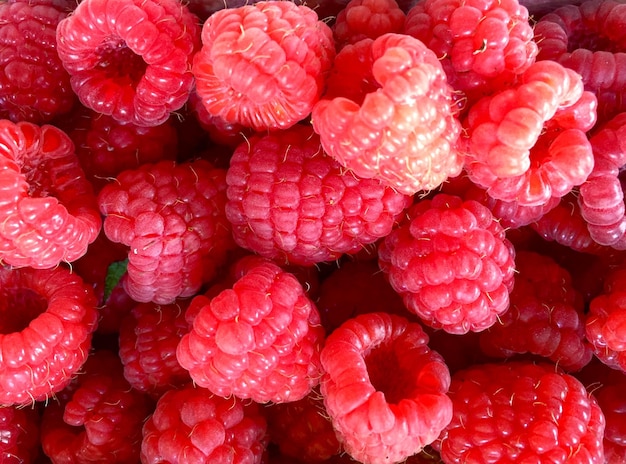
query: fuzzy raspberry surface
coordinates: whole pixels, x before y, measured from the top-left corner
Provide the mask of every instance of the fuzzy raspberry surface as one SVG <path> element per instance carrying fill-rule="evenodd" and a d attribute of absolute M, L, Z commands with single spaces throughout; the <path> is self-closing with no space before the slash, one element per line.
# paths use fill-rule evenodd
<path fill-rule="evenodd" d="M 2 407 L 0 410 L 0 426 L 2 430 L 2 438 L 0 441 L 0 459 L 7 464 L 34 464 L 40 455 L 39 446 L 39 412 L 35 409 L 12 407 Z"/>

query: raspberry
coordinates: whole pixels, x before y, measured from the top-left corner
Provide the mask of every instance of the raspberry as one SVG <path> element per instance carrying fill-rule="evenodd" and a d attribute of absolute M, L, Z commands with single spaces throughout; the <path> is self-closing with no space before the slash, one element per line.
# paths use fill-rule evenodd
<path fill-rule="evenodd" d="M 0 459 L 3 463 L 10 464 L 33 464 L 39 456 L 39 425 L 40 419 L 38 413 L 35 409 L 20 408 L 14 407 L 2 407 L 0 410 L 0 427 L 2 431 L 2 439 L 0 442 Z"/>
<path fill-rule="evenodd" d="M 331 29 L 317 18 L 317 14 L 308 7 L 287 1 L 263 1 L 249 5 L 217 11 L 208 18 L 202 29 L 202 48 L 194 57 L 192 71 L 196 79 L 196 90 L 208 112 L 223 119 L 230 124 L 234 123 L 260 131 L 271 129 L 287 129 L 308 116 L 323 90 L 325 78 L 335 53 Z"/>
<path fill-rule="evenodd" d="M 588 92 L 583 92 L 580 76 L 553 61 L 541 61 L 532 65 L 521 77 L 518 85 L 481 99 L 470 109 L 466 123 L 469 137 L 466 168 L 471 180 L 485 189 L 491 197 L 506 201 L 515 201 L 522 205 L 531 206 L 544 204 L 553 197 L 560 198 L 587 179 L 593 167 L 593 153 L 585 132 L 595 124 L 595 98 Z"/>
<path fill-rule="evenodd" d="M 191 60 L 200 45 L 200 29 L 195 16 L 190 13 L 186 7 L 176 0 L 87 0 L 79 3 L 71 15 L 61 21 L 57 28 L 57 50 L 61 60 L 71 77 L 71 85 L 83 105 L 99 113 L 111 116 L 121 122 L 145 126 L 152 126 L 164 123 L 173 111 L 180 109 L 185 103 L 193 86 L 193 77 L 190 70 Z"/>
<path fill-rule="evenodd" d="M 50 270 L 40 270 L 29 268 L 15 269 L 0 266 L 0 309 L 3 315 L 0 333 L 0 349 L 2 356 L 0 363 L 0 405 L 24 405 L 49 398 L 64 388 L 86 360 L 97 320 L 96 303 L 92 290 L 76 275 L 61 267 Z"/>
<path fill-rule="evenodd" d="M 226 198 L 225 170 L 215 168 L 207 161 L 197 160 L 178 164 L 173 161 L 162 161 L 155 164 L 143 164 L 139 168 L 122 172 L 114 182 L 103 188 L 98 198 L 101 212 L 105 215 L 104 232 L 110 240 L 130 247 L 128 255 L 128 278 L 125 288 L 129 295 L 138 302 L 151 302 L 170 305 L 177 297 L 187 297 L 195 295 L 202 285 L 214 277 L 218 267 L 225 263 L 227 252 L 233 247 L 230 227 L 224 213 Z"/>
<path fill-rule="evenodd" d="M 105 350 L 100 350 L 93 353 L 85 364 L 85 372 L 79 377 L 62 393 L 60 402 L 48 405 L 44 411 L 41 429 L 41 440 L 44 452 L 55 463 L 85 464 L 99 462 L 113 462 L 121 464 L 134 464 L 138 462 L 141 443 L 142 424 L 151 410 L 151 404 L 143 394 L 131 388 L 124 378 L 121 363 L 113 353 Z"/>
<path fill-rule="evenodd" d="M 241 463 L 260 464 L 267 440 L 266 430 L 267 426 L 257 404 L 252 402 L 244 402 L 236 398 L 224 398 L 214 395 L 205 389 L 188 385 L 182 388 L 169 390 L 158 400 L 155 411 L 148 419 L 143 428 L 143 438 L 141 446 L 141 462 L 145 464 L 176 463 L 195 463 L 199 464 L 218 463 Z"/>
<path fill-rule="evenodd" d="M 187 311 L 195 315 L 190 332 L 183 337 L 178 346 L 177 357 L 180 364 L 189 371 L 194 383 L 221 396 L 234 396 L 263 403 L 272 401 L 276 403 L 296 401 L 305 397 L 318 382 L 320 375 L 319 353 L 324 334 L 317 310 L 295 277 L 271 262 L 253 256 L 251 262 L 244 258 L 239 264 L 242 270 L 240 278 L 230 287 L 210 296 L 200 295 L 193 299 Z"/>
<path fill-rule="evenodd" d="M 37 4 L 29 1 L 13 0 L 0 4 L 0 47 L 2 51 L 0 62 L 0 118 L 10 119 L 14 122 L 26 121 L 38 124 L 49 122 L 54 118 L 71 110 L 76 98 L 70 84 L 70 76 L 63 67 L 56 50 L 56 28 L 59 22 L 67 16 L 67 11 L 60 6 L 52 4 Z"/>
<path fill-rule="evenodd" d="M 242 247 L 283 264 L 309 265 L 336 259 L 346 253 L 355 253 L 389 233 L 404 210 L 412 202 L 410 197 L 397 192 L 374 179 L 361 179 L 349 173 L 344 173 L 338 162 L 324 153 L 318 136 L 308 126 L 298 125 L 287 130 L 263 136 L 255 136 L 239 146 L 232 155 L 226 179 L 228 185 L 227 194 L 226 215 L 231 224 L 235 241 Z"/>
<path fill-rule="evenodd" d="M 486 207 L 473 200 L 463 201 L 460 197 L 444 194 L 439 194 L 430 199 L 420 201 L 410 208 L 407 215 L 409 220 L 385 238 L 379 247 L 379 265 L 387 275 L 392 286 L 402 297 L 407 308 L 416 314 L 428 325 L 458 334 L 483 330 L 494 324 L 498 316 L 508 308 L 510 292 L 513 284 L 514 260 L 514 250 L 512 245 L 505 237 L 505 231 Z"/>
<path fill-rule="evenodd" d="M 427 345 L 428 338 L 419 324 L 410 322 L 403 317 L 382 313 L 368 313 L 350 319 L 328 336 L 321 355 L 322 364 L 325 372 L 321 382 L 321 390 L 326 408 L 341 443 L 349 455 L 364 464 L 401 462 L 435 440 L 452 416 L 451 402 L 447 395 L 450 379 L 449 371 L 439 354 L 430 350 Z"/>
<path fill-rule="evenodd" d="M 551 257 L 528 251 L 517 251 L 515 261 L 517 272 L 513 289 L 510 295 L 510 307 L 499 319 L 497 323 L 481 334 L 480 339 L 481 347 L 488 355 L 507 358 L 519 353 L 532 353 L 549 359 L 565 370 L 572 371 L 580 370 L 592 359 L 592 351 L 590 345 L 585 342 L 584 307 L 582 296 L 573 286 L 571 277 L 568 271 L 560 266 Z"/>
<path fill-rule="evenodd" d="M 349 75 L 338 74 L 329 81 L 328 94 L 315 105 L 312 114 L 313 129 L 320 135 L 322 145 L 326 152 L 359 177 L 378 179 L 402 193 L 412 195 L 418 191 L 434 189 L 449 177 L 459 174 L 462 168 L 463 158 L 455 148 L 461 125 L 451 110 L 452 90 L 447 83 L 445 74 L 435 54 L 418 40 L 406 35 L 389 33 L 372 40 L 367 38 L 339 52 L 334 63 L 335 70 L 347 69 L 349 63 L 362 62 L 355 79 Z M 347 93 L 340 92 L 345 87 L 340 84 L 339 89 L 333 89 L 333 82 L 340 82 L 346 78 L 360 83 Z M 362 86 L 363 76 L 370 86 Z M 363 58 L 355 60 L 354 53 Z"/>
<path fill-rule="evenodd" d="M 519 361 L 502 364 L 483 364 L 455 373 L 452 377 L 449 393 L 453 403 L 453 419 L 434 445 L 440 450 L 443 461 L 448 464 L 471 462 L 491 463 L 512 462 L 590 463 L 605 463 L 602 442 L 605 425 L 605 419 L 595 399 L 589 395 L 580 381 L 569 375 L 561 373 L 553 365 L 545 363 L 539 364 Z"/>
<path fill-rule="evenodd" d="M 124 367 L 124 376 L 130 385 L 136 389 L 157 398 L 170 388 L 180 386 L 190 381 L 188 372 L 180 366 L 176 357 L 176 350 L 178 343 L 184 334 L 188 332 L 188 326 L 185 319 L 185 312 L 190 300 L 182 300 L 169 305 L 157 305 L 153 303 L 142 303 L 134 307 L 131 312 L 122 322 L 119 332 L 119 356 Z"/>
<path fill-rule="evenodd" d="M 7 264 L 18 267 L 28 266 L 40 269 L 51 268 L 63 262 L 71 262 L 84 255 L 89 244 L 95 240 L 101 227 L 101 220 L 93 192 L 81 169 L 71 141 L 65 133 L 51 125 L 38 126 L 27 122 L 13 123 L 7 120 L 0 120 L 0 213 L 2 217 L 0 224 L 0 259 Z"/>

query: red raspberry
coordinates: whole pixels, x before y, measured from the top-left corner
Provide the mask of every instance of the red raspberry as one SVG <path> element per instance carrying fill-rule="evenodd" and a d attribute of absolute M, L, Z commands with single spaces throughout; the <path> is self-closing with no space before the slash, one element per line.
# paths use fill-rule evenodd
<path fill-rule="evenodd" d="M 0 333 L 0 350 L 2 354 L 0 361 L 0 405 L 23 405 L 42 400 L 46 400 L 64 388 L 86 360 L 97 320 L 96 302 L 92 291 L 80 278 L 63 267 L 58 267 L 53 270 L 38 270 L 30 268 L 15 269 L 0 266 L 0 310 L 3 315 Z"/>
<path fill-rule="evenodd" d="M 63 67 L 56 50 L 56 28 L 59 22 L 67 16 L 68 11 L 60 5 L 36 3 L 30 1 L 12 0 L 0 3 L 0 47 L 2 51 L 0 62 L 0 118 L 7 118 L 14 122 L 27 121 L 38 124 L 49 122 L 55 117 L 70 111 L 76 99 L 75 95 L 71 87 L 69 74 Z"/>
<path fill-rule="evenodd" d="M 346 451 L 356 460 L 365 464 L 401 462 L 435 440 L 452 416 L 451 402 L 447 395 L 450 379 L 449 371 L 439 354 L 430 350 L 427 345 L 428 338 L 421 326 L 402 317 L 385 313 L 368 313 L 350 319 L 328 336 L 321 355 L 324 373 L 320 386 L 325 406 L 340 440 Z"/>
<path fill-rule="evenodd" d="M 80 2 L 72 14 L 60 22 L 57 28 L 57 50 L 63 64 L 70 74 L 72 87 L 85 106 L 122 122 L 145 126 L 152 126 L 164 123 L 173 111 L 180 109 L 185 103 L 193 86 L 193 77 L 190 70 L 191 60 L 200 45 L 200 29 L 195 16 L 189 12 L 186 6 L 175 0 L 87 0 Z"/>
<path fill-rule="evenodd" d="M 41 440 L 44 452 L 55 464 L 82 464 L 99 463 L 137 464 L 140 451 L 142 426 L 151 409 L 151 403 L 143 394 L 131 388 L 124 378 L 120 361 L 112 352 L 100 350 L 93 353 L 85 364 L 85 372 L 74 381 L 60 396 L 60 401 L 47 405 L 44 411 L 41 429 Z"/>
<path fill-rule="evenodd" d="M 101 220 L 91 186 L 85 177 L 74 151 L 74 147 L 68 136 L 58 128 L 49 125 L 39 126 L 26 122 L 13 123 L 7 120 L 0 120 L 0 216 L 0 259 L 7 264 L 18 267 L 28 266 L 41 269 L 58 266 L 62 262 L 71 262 L 84 255 L 89 244 L 95 240 L 101 227 Z"/>
<path fill-rule="evenodd" d="M 453 419 L 434 444 L 440 451 L 445 464 L 476 462 L 485 463 L 532 462 L 605 464 L 602 442 L 605 425 L 605 419 L 595 399 L 589 395 L 580 381 L 569 375 L 561 373 L 551 364 L 539 364 L 519 361 L 502 364 L 483 364 L 455 373 L 452 377 L 449 395 L 453 403 Z"/>
<path fill-rule="evenodd" d="M 177 297 L 188 297 L 196 294 L 202 285 L 213 278 L 218 267 L 224 264 L 228 250 L 233 248 L 230 227 L 224 213 L 226 198 L 225 170 L 215 168 L 204 159 L 178 164 L 172 161 L 164 161 L 154 164 L 145 164 L 136 169 L 122 172 L 114 182 L 103 188 L 98 198 L 101 212 L 105 215 L 104 230 L 110 240 L 130 247 L 128 255 L 128 278 L 125 288 L 131 297 L 139 302 L 172 303 Z"/>
<path fill-rule="evenodd" d="M 509 306 L 509 296 L 514 280 L 514 250 L 512 245 L 505 237 L 505 231 L 486 207 L 473 200 L 463 201 L 460 197 L 444 194 L 439 194 L 430 199 L 419 201 L 407 213 L 409 220 L 385 238 L 379 247 L 379 265 L 387 275 L 392 286 L 402 297 L 407 308 L 416 314 L 428 325 L 458 334 L 483 330 L 494 324 L 496 320 Z"/>
<path fill-rule="evenodd" d="M 510 81 L 523 72 L 533 63 L 537 54 L 537 46 L 533 40 L 533 30 L 529 22 L 528 10 L 516 0 L 424 0 L 416 3 L 406 15 L 405 33 L 423 41 L 442 61 L 442 65 L 452 86 L 456 89 L 464 92 L 469 99 L 470 105 L 480 96 L 493 93 L 493 87 L 500 87 L 502 81 Z"/>
<path fill-rule="evenodd" d="M 148 419 L 143 428 L 143 438 L 141 446 L 141 462 L 145 464 L 182 463 L 208 464 L 213 463 L 240 463 L 259 464 L 267 442 L 266 422 L 255 402 L 244 402 L 236 398 L 225 398 L 214 395 L 204 388 L 188 385 L 183 388 L 168 391 L 158 401 L 154 412 Z"/>
<path fill-rule="evenodd" d="M 322 92 L 326 75 L 335 53 L 331 29 L 318 19 L 317 14 L 308 7 L 288 1 L 263 1 L 249 5 L 221 10 L 211 15 L 204 24 L 202 30 L 202 48 L 194 57 L 192 70 L 196 80 L 196 90 L 208 112 L 232 124 L 236 123 L 260 131 L 271 129 L 286 129 L 308 116 Z"/>
<path fill-rule="evenodd" d="M 307 265 L 334 260 L 346 253 L 354 253 L 391 232 L 399 217 L 412 201 L 410 197 L 397 192 L 374 179 L 360 179 L 350 173 L 344 173 L 338 162 L 324 153 L 318 136 L 308 126 L 298 125 L 287 130 L 263 136 L 254 136 L 237 148 L 232 156 L 226 179 L 228 184 L 226 214 L 231 224 L 235 241 L 241 246 L 280 263 Z"/>
<path fill-rule="evenodd" d="M 172 304 L 166 305 L 157 305 L 153 303 L 138 304 L 122 322 L 119 333 L 119 355 L 124 368 L 124 376 L 130 385 L 136 389 L 157 398 L 168 389 L 182 385 L 190 381 L 188 373 L 178 362 L 176 355 L 176 348 L 183 335 L 187 333 L 189 329 L 185 317 L 185 312 L 190 300 L 181 300 Z"/>
<path fill-rule="evenodd" d="M 346 47 L 335 57 L 335 71 L 347 68 L 347 64 L 362 62 L 356 75 L 352 69 L 348 75 L 336 74 L 329 83 L 328 95 L 315 105 L 312 115 L 312 122 L 326 152 L 359 177 L 378 179 L 402 193 L 411 195 L 421 190 L 432 190 L 447 179 L 460 173 L 463 161 L 462 157 L 455 147 L 461 127 L 452 110 L 452 90 L 447 83 L 445 74 L 435 54 L 418 40 L 403 34 L 386 34 L 374 40 L 364 39 L 351 47 Z M 348 92 L 342 92 L 344 85 L 333 89 L 334 82 L 340 82 L 344 79 L 359 83 Z M 362 85 L 365 75 L 368 86 Z"/>
<path fill-rule="evenodd" d="M 591 360 L 593 354 L 590 345 L 585 341 L 584 304 L 582 296 L 573 286 L 571 277 L 568 271 L 560 266 L 551 257 L 528 251 L 517 251 L 515 260 L 516 271 L 514 287 L 510 295 L 510 308 L 498 318 L 498 323 L 481 333 L 480 340 L 481 348 L 490 356 L 507 358 L 522 353 L 530 353 L 550 359 L 556 364 L 567 371 L 578 371 Z"/>
<path fill-rule="evenodd" d="M 34 464 L 40 454 L 39 449 L 39 426 L 40 420 L 38 410 L 32 409 L 5 406 L 0 409 L 0 427 L 2 438 L 0 441 L 0 460 L 5 464 Z"/>
<path fill-rule="evenodd" d="M 271 262 L 254 257 L 252 261 L 242 260 L 242 275 L 231 287 L 210 296 L 200 295 L 193 299 L 187 312 L 195 315 L 190 332 L 183 337 L 178 346 L 177 357 L 180 364 L 189 371 L 194 382 L 221 396 L 233 395 L 262 403 L 271 401 L 276 403 L 296 401 L 306 396 L 318 382 L 320 377 L 319 352 L 324 335 L 317 310 L 295 277 Z"/>
<path fill-rule="evenodd" d="M 468 151 L 466 167 L 471 180 L 485 189 L 491 197 L 506 201 L 515 201 L 522 205 L 531 206 L 544 204 L 553 197 L 560 198 L 585 181 L 593 168 L 593 153 L 585 132 L 595 124 L 595 98 L 588 92 L 583 92 L 580 76 L 555 62 L 542 61 L 534 64 L 521 76 L 519 84 L 481 99 L 470 109 L 466 123 L 468 134 Z"/>

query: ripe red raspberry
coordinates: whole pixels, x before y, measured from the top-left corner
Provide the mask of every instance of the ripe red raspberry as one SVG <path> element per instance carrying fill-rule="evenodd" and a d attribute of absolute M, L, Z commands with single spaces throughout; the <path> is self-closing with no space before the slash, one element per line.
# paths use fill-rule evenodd
<path fill-rule="evenodd" d="M 2 51 L 0 62 L 0 118 L 7 118 L 14 122 L 27 121 L 37 124 L 49 122 L 55 117 L 70 111 L 76 99 L 75 95 L 71 87 L 69 74 L 63 67 L 56 50 L 56 28 L 59 22 L 67 16 L 68 11 L 60 5 L 18 0 L 0 3 L 0 47 Z"/>
<path fill-rule="evenodd" d="M 215 395 L 203 388 L 188 385 L 179 389 L 168 390 L 158 401 L 154 412 L 145 423 L 143 430 L 143 439 L 141 445 L 141 462 L 145 464 L 182 463 L 208 464 L 213 463 L 239 463 L 260 464 L 267 441 L 266 421 L 255 402 L 244 402 L 234 397 L 226 398 Z"/>
<path fill-rule="evenodd" d="M 316 13 L 308 7 L 287 1 L 264 1 L 236 8 L 230 8 L 218 11 L 209 17 L 202 27 L 202 48 L 194 57 L 192 70 L 196 80 L 196 90 L 208 112 L 223 119 L 230 124 L 235 123 L 261 131 L 272 129 L 286 129 L 308 116 L 322 92 L 326 75 L 335 53 L 331 29 L 319 19 Z"/>
<path fill-rule="evenodd" d="M 26 122 L 13 123 L 7 120 L 0 120 L 0 216 L 0 258 L 3 262 L 16 267 L 28 266 L 41 269 L 57 267 L 61 262 L 71 262 L 84 255 L 89 244 L 95 240 L 101 227 L 101 221 L 93 191 L 80 166 L 71 141 L 67 135 L 59 129 L 50 125 L 39 126 Z"/>
<path fill-rule="evenodd" d="M 65 390 L 59 396 L 59 401 L 50 403 L 44 410 L 41 428 L 41 441 L 44 452 L 54 463 L 81 464 L 104 462 L 123 464 L 136 464 L 139 459 L 143 423 L 151 411 L 151 403 L 145 395 L 131 388 L 124 378 L 120 361 L 114 353 L 104 350 L 98 350 L 92 354 L 85 364 L 84 372 Z"/>
<path fill-rule="evenodd" d="M 63 64 L 70 74 L 72 87 L 84 106 L 122 122 L 145 126 L 152 126 L 164 123 L 173 111 L 180 109 L 185 103 L 193 86 L 193 77 L 190 70 L 192 56 L 200 46 L 200 28 L 194 15 L 189 12 L 186 6 L 175 0 L 87 0 L 79 3 L 71 15 L 60 22 L 57 28 L 57 50 Z"/>
<path fill-rule="evenodd" d="M 319 381 L 320 374 L 319 353 L 324 334 L 317 310 L 312 302 L 305 294 L 302 286 L 294 276 L 267 260 L 253 257 L 251 262 L 243 258 L 241 276 L 231 287 L 210 296 L 200 295 L 193 299 L 187 311 L 195 315 L 190 332 L 183 337 L 178 346 L 177 357 L 180 364 L 189 371 L 194 383 L 224 397 L 233 395 L 262 403 L 271 401 L 276 403 L 296 401 L 306 396 Z"/>
<path fill-rule="evenodd" d="M 424 42 L 441 60 L 450 84 L 456 89 L 465 93 L 470 105 L 481 96 L 492 93 L 494 88 L 500 87 L 502 82 L 512 81 L 533 63 L 537 54 L 537 46 L 533 39 L 533 30 L 529 20 L 528 10 L 516 0 L 424 0 L 416 3 L 408 12 L 404 32 Z"/>
<path fill-rule="evenodd" d="M 410 208 L 407 214 L 409 220 L 386 237 L 379 247 L 379 265 L 387 275 L 392 286 L 402 297 L 407 308 L 416 314 L 427 324 L 435 328 L 442 328 L 451 333 L 463 334 L 469 331 L 482 331 L 495 323 L 498 316 L 507 309 L 514 278 L 514 250 L 512 245 L 505 237 L 505 231 L 486 207 L 473 200 L 463 201 L 460 197 L 444 194 L 439 194 L 430 199 L 419 201 Z"/>
<path fill-rule="evenodd" d="M 324 153 L 319 138 L 309 126 L 297 125 L 287 130 L 263 136 L 255 136 L 239 146 L 232 155 L 226 179 L 228 185 L 227 194 L 226 215 L 231 224 L 234 238 L 238 245 L 283 264 L 309 265 L 334 260 L 346 253 L 354 253 L 391 232 L 399 217 L 411 202 L 411 197 L 397 192 L 374 179 L 361 179 L 350 173 L 345 173 L 338 162 Z"/>
<path fill-rule="evenodd" d="M 190 300 L 181 300 L 172 304 L 166 305 L 157 305 L 153 303 L 144 303 L 136 305 L 128 316 L 122 321 L 119 333 L 119 355 L 124 368 L 124 376 L 130 385 L 136 389 L 157 398 L 168 389 L 182 385 L 190 381 L 188 373 L 178 362 L 176 355 L 176 348 L 182 336 L 188 332 L 189 328 L 185 318 L 185 312 Z"/>
<path fill-rule="evenodd" d="M 541 61 L 535 63 L 521 76 L 518 84 L 480 100 L 470 108 L 466 124 L 468 136 L 467 146 L 468 150 L 466 166 L 470 179 L 485 189 L 491 197 L 506 201 L 515 201 L 522 205 L 531 206 L 545 204 L 553 197 L 560 198 L 587 179 L 593 167 L 593 153 L 585 132 L 595 124 L 596 108 L 595 96 L 588 92 L 583 92 L 580 76 L 553 61 Z"/>
<path fill-rule="evenodd" d="M 321 355 L 324 373 L 320 386 L 325 406 L 343 447 L 356 460 L 365 464 L 401 462 L 435 440 L 452 417 L 452 406 L 447 394 L 451 375 L 440 355 L 427 347 L 428 338 L 421 326 L 402 317 L 385 313 L 368 313 L 350 319 L 328 336 Z"/>
<path fill-rule="evenodd" d="M 455 147 L 461 126 L 452 109 L 452 92 L 437 56 L 421 42 L 407 35 L 389 33 L 374 40 L 364 39 L 352 47 L 348 46 L 338 53 L 334 64 L 335 76 L 330 76 L 328 94 L 315 105 L 312 115 L 312 122 L 326 152 L 359 177 L 378 179 L 402 193 L 410 195 L 422 190 L 434 189 L 447 179 L 460 173 L 464 161 Z M 357 73 L 348 64 L 360 62 Z M 351 71 L 346 75 L 337 72 L 347 68 Z M 353 87 L 347 92 L 343 92 L 347 85 Z"/>
<path fill-rule="evenodd" d="M 14 269 L 0 266 L 0 310 L 2 314 L 2 326 L 0 332 L 0 350 L 2 354 L 0 361 L 0 405 L 24 405 L 50 398 L 66 386 L 86 360 L 97 321 L 96 303 L 92 290 L 75 274 L 60 266 L 52 270 L 39 270 L 30 268 Z"/>
<path fill-rule="evenodd" d="M 0 407 L 0 427 L 2 438 L 0 441 L 0 460 L 5 464 L 34 464 L 40 454 L 39 449 L 39 425 L 40 421 L 39 412 L 35 409 L 12 407 Z"/>
<path fill-rule="evenodd" d="M 602 444 L 605 422 L 602 412 L 593 396 L 589 395 L 582 383 L 572 376 L 558 372 L 553 364 L 538 364 L 522 361 L 499 364 L 482 364 L 453 374 L 449 394 L 453 404 L 453 419 L 433 446 L 439 449 L 445 464 L 476 462 L 485 463 L 531 462 L 605 464 Z"/>
<path fill-rule="evenodd" d="M 202 285 L 213 278 L 218 267 L 224 264 L 228 252 L 233 246 L 230 228 L 224 212 L 226 197 L 225 170 L 215 168 L 207 161 L 197 160 L 178 164 L 173 161 L 162 161 L 155 164 L 145 164 L 136 169 L 124 171 L 117 177 L 116 181 L 104 187 L 98 198 L 101 212 L 105 215 L 104 231 L 110 240 L 130 247 L 128 254 L 128 277 L 125 288 L 129 295 L 138 302 L 172 303 L 177 297 L 188 297 L 196 294 Z"/>
<path fill-rule="evenodd" d="M 584 304 L 582 296 L 574 287 L 569 272 L 560 266 L 550 257 L 530 251 L 517 251 L 515 259 L 516 271 L 514 287 L 510 295 L 510 308 L 498 318 L 498 322 L 480 335 L 480 342 L 482 350 L 492 357 L 506 358 L 525 353 L 529 353 L 548 358 L 564 370 L 571 371 L 581 370 L 591 359 L 593 354 L 590 345 L 585 341 Z"/>

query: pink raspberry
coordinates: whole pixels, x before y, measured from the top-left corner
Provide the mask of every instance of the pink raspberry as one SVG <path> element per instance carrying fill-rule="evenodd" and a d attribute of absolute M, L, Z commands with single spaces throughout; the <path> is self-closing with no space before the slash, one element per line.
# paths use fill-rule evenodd
<path fill-rule="evenodd" d="M 145 464 L 178 463 L 244 463 L 259 464 L 267 443 L 266 421 L 256 403 L 242 401 L 236 398 L 225 398 L 215 395 L 203 388 L 188 385 L 179 389 L 168 390 L 158 401 L 154 412 L 144 424 L 141 446 L 141 462 Z"/>
<path fill-rule="evenodd" d="M 68 12 L 61 4 L 15 0 L 0 3 L 0 47 L 2 51 L 0 62 L 0 118 L 7 118 L 14 122 L 27 121 L 37 124 L 49 122 L 54 118 L 71 110 L 76 98 L 70 84 L 70 78 L 57 54 L 56 37 L 56 28 L 59 22 L 67 16 Z"/>
<path fill-rule="evenodd" d="M 605 418 L 595 399 L 586 390 L 582 383 L 572 376 L 561 373 L 553 364 L 519 361 L 500 364 L 483 364 L 457 372 L 452 377 L 449 394 L 453 404 L 453 419 L 434 444 L 446 464 L 476 462 L 493 464 L 507 462 L 548 462 L 557 464 L 574 463 L 605 464 L 602 442 L 605 425 Z"/>
<path fill-rule="evenodd" d="M 326 408 L 340 441 L 348 454 L 358 461 L 365 464 L 401 462 L 435 440 L 452 416 L 451 402 L 446 394 L 449 386 L 450 374 L 440 355 L 428 349 L 428 338 L 419 324 L 410 322 L 402 317 L 385 313 L 367 313 L 348 320 L 327 338 L 321 356 L 324 373 L 321 383 L 321 390 Z"/>
<path fill-rule="evenodd" d="M 315 105 L 312 115 L 313 128 L 319 134 L 323 148 L 343 166 L 363 178 L 376 178 L 400 192 L 410 195 L 422 190 L 433 190 L 448 178 L 460 174 L 464 158 L 455 148 L 461 125 L 452 110 L 452 92 L 437 56 L 420 41 L 404 34 L 388 33 L 373 40 L 366 39 L 339 51 L 334 63 L 335 77 L 331 76 L 327 95 Z M 342 69 L 349 69 L 349 74 L 343 74 Z"/>
<path fill-rule="evenodd" d="M 18 267 L 28 266 L 40 269 L 53 268 L 63 262 L 71 262 L 84 255 L 89 244 L 95 240 L 101 227 L 101 220 L 93 191 L 80 166 L 71 141 L 67 135 L 59 129 L 50 125 L 39 126 L 26 122 L 13 123 L 7 120 L 0 120 L 0 212 L 0 259 L 7 264 Z"/>
<path fill-rule="evenodd" d="M 173 161 L 162 161 L 155 164 L 144 164 L 138 168 L 122 172 L 116 180 L 103 188 L 98 198 L 101 212 L 105 215 L 104 231 L 110 240 L 128 246 L 128 278 L 125 289 L 135 301 L 169 304 L 179 297 L 187 297 L 195 295 L 203 284 L 212 279 L 220 266 L 225 263 L 228 251 L 234 247 L 229 225 L 224 212 L 226 197 L 225 170 L 215 168 L 207 161 L 197 160 L 178 164 Z"/>
<path fill-rule="evenodd" d="M 50 398 L 65 387 L 85 362 L 90 348 L 92 335 L 97 323 L 96 303 L 92 290 L 75 274 L 60 266 L 52 270 L 39 270 L 30 268 L 14 269 L 0 266 L 0 310 L 3 316 L 0 334 L 0 350 L 2 354 L 0 361 L 0 405 L 24 405 Z"/>
<path fill-rule="evenodd" d="M 0 460 L 6 464 L 34 464 L 40 455 L 39 446 L 39 427 L 40 421 L 39 412 L 35 409 L 29 408 L 5 407 L 0 408 L 0 428 L 2 431 L 2 439 L 0 442 Z"/>
<path fill-rule="evenodd" d="M 353 254 L 391 232 L 399 217 L 411 202 L 411 197 L 397 192 L 374 179 L 361 179 L 350 173 L 345 173 L 338 162 L 324 153 L 318 136 L 308 126 L 298 125 L 287 130 L 263 136 L 255 136 L 239 146 L 232 155 L 226 179 L 228 185 L 227 194 L 226 215 L 231 224 L 235 241 L 242 247 L 283 264 L 309 265 L 337 259 L 347 253 Z"/>
<path fill-rule="evenodd" d="M 269 261 L 252 256 L 252 262 L 245 259 L 239 263 L 242 269 L 241 275 L 232 286 L 208 296 L 200 295 L 193 299 L 187 311 L 195 315 L 190 332 L 182 337 L 177 349 L 177 360 L 189 373 L 196 384 L 222 396 L 235 396 L 263 403 L 272 401 L 276 403 L 296 401 L 306 396 L 319 381 L 320 374 L 319 353 L 324 335 L 317 310 L 295 277 Z"/>
<path fill-rule="evenodd" d="M 505 231 L 486 207 L 473 200 L 464 201 L 459 197 L 439 193 L 431 199 L 422 200 L 413 205 L 407 214 L 409 220 L 386 237 L 379 247 L 379 265 L 386 274 L 392 286 L 402 297 L 407 308 L 416 314 L 428 325 L 458 334 L 483 330 L 495 324 L 497 317 L 509 307 L 509 295 L 514 281 L 514 250 L 512 245 L 505 237 Z"/>
<path fill-rule="evenodd" d="M 193 76 L 190 69 L 192 57 L 200 46 L 200 28 L 194 15 L 177 0 L 87 0 L 79 3 L 73 13 L 59 23 L 56 33 L 58 54 L 64 66 L 70 74 L 72 87 L 82 103 L 96 112 L 111 116 L 121 122 L 145 126 L 152 126 L 164 123 L 172 113 L 184 105 L 193 86 Z"/>
<path fill-rule="evenodd" d="M 194 57 L 192 70 L 196 80 L 196 90 L 208 112 L 232 124 L 236 123 L 259 131 L 288 128 L 307 117 L 323 90 L 326 75 L 335 53 L 331 29 L 319 19 L 316 13 L 307 6 L 281 1 L 261 1 L 250 5 L 220 10 L 211 15 L 204 24 L 202 30 L 202 48 Z"/>

